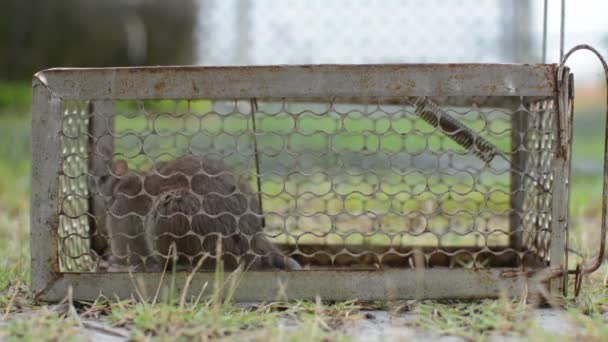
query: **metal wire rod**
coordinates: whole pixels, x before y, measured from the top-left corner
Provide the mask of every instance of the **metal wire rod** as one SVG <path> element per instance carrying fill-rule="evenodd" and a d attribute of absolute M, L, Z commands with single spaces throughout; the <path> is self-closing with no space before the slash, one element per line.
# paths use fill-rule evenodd
<path fill-rule="evenodd" d="M 549 191 L 541 182 L 517 165 L 496 146 L 478 134 L 442 109 L 427 97 L 420 97 L 414 103 L 416 114 L 433 127 L 439 128 L 452 140 L 467 150 L 471 152 L 486 163 L 490 163 L 497 155 L 510 164 L 516 170 L 533 181 L 537 185 L 545 192 Z"/>
<path fill-rule="evenodd" d="M 547 60 L 547 33 L 548 11 L 548 0 L 544 0 L 543 15 L 543 22 L 542 43 L 542 63 L 545 64 Z"/>

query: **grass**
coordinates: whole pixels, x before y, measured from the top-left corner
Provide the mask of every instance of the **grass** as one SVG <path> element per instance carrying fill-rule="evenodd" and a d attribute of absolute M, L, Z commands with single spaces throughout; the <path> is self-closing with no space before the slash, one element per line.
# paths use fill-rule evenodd
<path fill-rule="evenodd" d="M 118 331 L 134 341 L 155 340 L 212 340 L 217 339 L 267 341 L 334 341 L 349 340 L 349 327 L 357 321 L 366 319 L 365 308 L 388 308 L 397 317 L 413 312 L 414 319 L 403 324 L 432 333 L 461 336 L 468 340 L 486 340 L 495 335 L 519 336 L 529 340 L 581 340 L 600 341 L 608 339 L 608 330 L 605 317 L 608 310 L 608 289 L 603 283 L 603 275 L 608 271 L 606 267 L 586 278 L 582 293 L 577 299 L 570 298 L 561 306 L 575 328 L 574 336 L 568 337 L 541 329 L 530 306 L 521 301 L 505 297 L 495 300 L 471 301 L 428 301 L 401 303 L 361 303 L 357 302 L 323 303 L 319 301 L 274 302 L 245 307 L 235 305 L 230 299 L 230 287 L 223 295 L 213 294 L 196 302 L 181 302 L 181 294 L 168 292 L 154 303 L 135 299 L 119 301 L 102 298 L 93 303 L 74 302 L 68 299 L 60 305 L 49 306 L 34 301 L 29 292 L 29 148 L 30 131 L 27 110 L 28 95 L 23 95 L 30 85 L 0 85 L 0 256 L 0 338 L 10 341 L 65 340 L 87 340 L 81 329 L 91 320 L 100 321 L 113 328 L 125 328 Z M 592 173 L 580 174 L 574 177 L 572 197 L 574 232 L 597 230 L 597 219 L 600 208 L 597 204 L 601 191 L 601 178 Z M 600 133 L 583 130 L 575 137 L 575 164 L 597 159 L 602 145 Z M 382 139 L 375 141 L 348 140 L 346 136 L 338 145 L 345 149 L 382 145 Z M 262 123 L 262 128 L 281 132 L 294 123 L 283 117 Z M 357 122 L 345 122 L 344 126 L 355 132 L 364 131 L 369 124 L 364 117 Z M 347 203 L 348 210 L 360 210 L 361 198 L 354 198 Z M 306 133 L 314 133 L 316 129 L 309 119 L 300 126 Z M 172 102 L 164 102 L 152 108 L 171 112 Z M 321 127 L 329 133 L 337 128 L 329 122 L 322 121 Z M 381 119 L 375 130 L 382 133 L 385 125 Z M 406 131 L 409 123 L 404 121 L 396 126 Z M 203 111 L 208 104 L 199 103 L 195 109 Z M 380 200 L 374 208 L 380 210 L 386 205 Z M 237 120 L 233 127 L 243 124 Z M 589 118 L 588 124 L 597 121 Z"/>
<path fill-rule="evenodd" d="M 504 296 L 496 300 L 464 301 L 425 301 L 415 304 L 412 309 L 415 316 L 414 325 L 430 331 L 436 331 L 443 335 L 450 335 L 461 336 L 467 340 L 484 341 L 496 336 L 518 337 L 531 341 L 571 341 L 575 340 L 590 341 L 605 341 L 608 337 L 608 327 L 606 320 L 606 316 L 608 312 L 608 288 L 604 283 L 603 277 L 608 270 L 606 264 L 601 270 L 587 277 L 582 291 L 578 298 L 569 297 L 564 303 L 559 306 L 569 326 L 560 326 L 558 330 L 549 330 L 542 328 L 538 320 L 538 309 L 520 299 L 512 299 Z"/>
<path fill-rule="evenodd" d="M 108 319 L 114 326 L 129 327 L 132 338 L 137 340 L 152 335 L 161 340 L 169 340 L 177 337 L 203 339 L 214 339 L 228 337 L 235 340 L 242 338 L 264 341 L 281 341 L 286 339 L 297 341 L 322 341 L 330 337 L 341 338 L 340 330 L 346 325 L 349 319 L 357 319 L 356 315 L 351 315 L 356 307 L 344 303 L 332 306 L 309 302 L 282 303 L 278 302 L 245 308 L 240 308 L 229 304 L 206 302 L 178 306 L 171 303 L 163 303 L 152 305 L 132 301 L 102 304 L 110 313 Z"/>
<path fill-rule="evenodd" d="M 64 315 L 51 310 L 46 307 L 42 307 L 38 310 L 21 317 L 14 317 L 8 320 L 4 330 L 0 331 L 0 337 L 4 337 L 8 341 L 81 341 L 86 338 L 78 329 L 80 326 L 78 318 Z"/>
<path fill-rule="evenodd" d="M 414 307 L 415 325 L 424 328 L 431 328 L 443 335 L 454 335 L 471 339 L 490 334 L 506 336 L 523 336 L 533 325 L 531 309 L 524 303 L 515 301 L 505 298 L 498 300 L 489 300 L 470 302 L 423 302 Z"/>

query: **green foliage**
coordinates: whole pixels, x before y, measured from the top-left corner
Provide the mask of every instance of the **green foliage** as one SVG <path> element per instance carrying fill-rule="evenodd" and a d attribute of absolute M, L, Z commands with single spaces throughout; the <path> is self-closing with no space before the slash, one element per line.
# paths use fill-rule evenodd
<path fill-rule="evenodd" d="M 197 14 L 195 1 L 189 0 L 164 1 L 160 0 L 129 2 L 118 0 L 92 1 L 68 0 L 37 1 L 33 0 L 2 0 L 0 4 L 0 13 L 5 14 L 0 21 L 0 79 L 10 79 L 17 80 L 30 79 L 34 72 L 51 67 L 91 67 L 137 65 L 188 64 L 192 63 L 194 54 L 193 36 L 195 29 Z M 128 33 L 130 29 L 136 36 L 141 32 L 145 37 L 134 40 Z"/>
<path fill-rule="evenodd" d="M 28 111 L 31 103 L 31 84 L 28 82 L 6 82 L 0 80 L 0 115 L 11 114 L 20 114 Z"/>

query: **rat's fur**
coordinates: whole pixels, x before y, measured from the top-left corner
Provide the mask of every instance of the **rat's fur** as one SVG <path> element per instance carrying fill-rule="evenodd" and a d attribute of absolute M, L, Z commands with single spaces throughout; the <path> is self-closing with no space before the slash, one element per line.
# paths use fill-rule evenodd
<path fill-rule="evenodd" d="M 110 265 L 159 270 L 170 256 L 177 255 L 177 266 L 188 269 L 196 265 L 200 258 L 208 255 L 202 265 L 202 269 L 215 269 L 216 252 L 220 246 L 225 269 L 231 270 L 242 264 L 249 269 L 299 269 L 300 265 L 293 259 L 286 256 L 264 235 L 258 198 L 247 185 L 227 169 L 221 161 L 205 159 L 197 156 L 190 155 L 159 164 L 154 170 L 142 173 L 129 170 L 127 163 L 121 160 L 113 162 L 111 175 L 103 176 L 100 180 L 100 191 L 109 197 L 106 220 L 108 233 L 110 237 L 111 255 L 108 261 Z"/>

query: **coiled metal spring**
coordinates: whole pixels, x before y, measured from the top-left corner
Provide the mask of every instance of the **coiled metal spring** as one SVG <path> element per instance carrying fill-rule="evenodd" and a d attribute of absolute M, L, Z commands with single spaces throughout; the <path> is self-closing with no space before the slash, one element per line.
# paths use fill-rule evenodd
<path fill-rule="evenodd" d="M 498 153 L 498 149 L 491 143 L 482 137 L 453 117 L 446 113 L 434 103 L 426 97 L 420 97 L 414 104 L 416 108 L 415 113 L 424 120 L 431 125 L 442 130 L 449 138 L 461 146 L 474 154 L 482 160 L 487 163 L 491 162 Z"/>
<path fill-rule="evenodd" d="M 415 113 L 426 122 L 434 127 L 438 128 L 452 140 L 485 162 L 490 163 L 497 155 L 509 163 L 511 167 L 530 179 L 543 191 L 550 191 L 541 182 L 513 162 L 510 158 L 505 155 L 493 144 L 479 135 L 471 129 L 443 110 L 427 97 L 420 97 L 414 103 Z"/>

